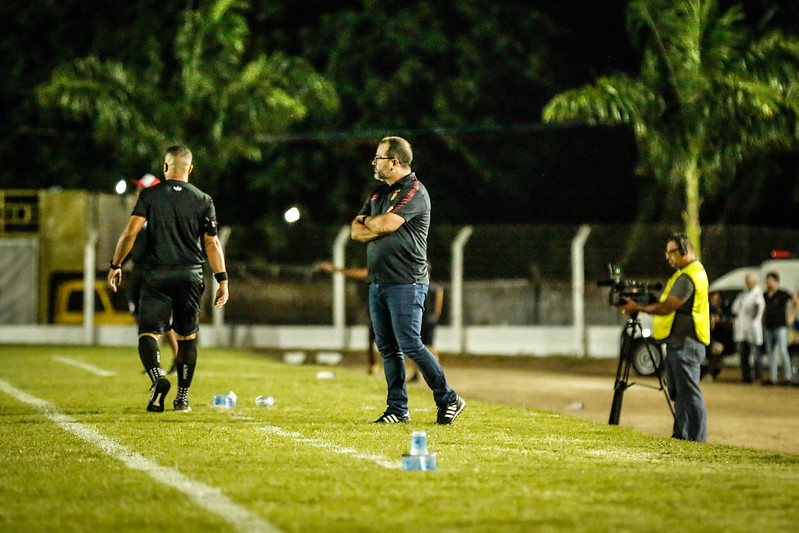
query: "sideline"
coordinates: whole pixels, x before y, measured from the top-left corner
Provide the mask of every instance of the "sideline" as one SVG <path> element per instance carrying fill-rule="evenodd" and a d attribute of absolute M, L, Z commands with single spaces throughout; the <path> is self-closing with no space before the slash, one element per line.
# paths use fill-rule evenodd
<path fill-rule="evenodd" d="M 111 457 L 119 460 L 130 469 L 142 471 L 158 482 L 178 490 L 186 496 L 199 507 L 220 517 L 235 530 L 241 532 L 276 533 L 281 532 L 278 528 L 226 497 L 219 489 L 191 479 L 174 469 L 162 466 L 122 445 L 91 428 L 60 412 L 55 405 L 31 395 L 0 379 L 0 390 L 8 395 L 33 407 L 64 430 L 72 433 L 85 442 L 94 445 Z"/>
<path fill-rule="evenodd" d="M 366 454 L 351 448 L 344 448 L 334 444 L 318 439 L 306 437 L 300 433 L 287 431 L 275 426 L 265 426 L 260 429 L 282 437 L 286 437 L 296 442 L 308 445 L 315 448 L 322 449 L 360 459 L 371 461 L 382 467 L 390 469 L 400 469 L 403 464 L 399 461 L 391 461 L 384 457 L 370 454 Z"/>
<path fill-rule="evenodd" d="M 68 357 L 53 355 L 52 360 L 68 365 L 74 366 L 100 376 L 106 377 L 115 376 L 115 372 L 106 370 L 90 364 L 86 363 Z"/>

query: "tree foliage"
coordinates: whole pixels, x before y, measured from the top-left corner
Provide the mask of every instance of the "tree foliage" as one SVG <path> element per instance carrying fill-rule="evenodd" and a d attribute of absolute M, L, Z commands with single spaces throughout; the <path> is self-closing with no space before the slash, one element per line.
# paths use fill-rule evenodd
<path fill-rule="evenodd" d="M 245 14 L 249 4 L 242 0 L 216 0 L 199 9 L 183 11 L 172 45 L 171 54 L 164 59 L 154 49 L 144 67 L 134 68 L 118 60 L 104 59 L 94 55 L 71 61 L 56 67 L 49 81 L 37 89 L 38 100 L 45 109 L 58 110 L 70 119 L 90 122 L 97 145 L 111 147 L 127 161 L 139 157 L 158 158 L 167 144 L 185 143 L 195 151 L 209 181 L 220 180 L 233 163 L 243 160 L 261 162 L 263 155 L 261 137 L 285 130 L 292 124 L 303 120 L 310 112 L 328 113 L 336 109 L 338 102 L 334 87 L 315 71 L 307 61 L 280 53 L 248 53 L 249 30 Z"/>
<path fill-rule="evenodd" d="M 702 194 L 712 195 L 723 181 L 729 178 L 744 159 L 765 151 L 796 146 L 799 132 L 796 128 L 799 55 L 799 41 L 776 30 L 757 37 L 743 23 L 744 15 L 739 5 L 722 10 L 716 0 L 632 0 L 628 6 L 628 33 L 643 53 L 638 76 L 617 75 L 601 78 L 589 86 L 556 95 L 544 108 L 544 121 L 557 122 L 577 121 L 592 124 L 629 124 L 634 130 L 639 150 L 641 171 L 653 174 L 670 186 L 683 185 L 685 189 L 685 219 L 687 230 L 699 251 L 699 209 Z"/>

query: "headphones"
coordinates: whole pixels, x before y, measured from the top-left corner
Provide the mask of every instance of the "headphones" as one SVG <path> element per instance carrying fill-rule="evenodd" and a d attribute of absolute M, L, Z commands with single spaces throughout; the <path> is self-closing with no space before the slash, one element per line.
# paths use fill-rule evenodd
<path fill-rule="evenodd" d="M 684 256 L 688 254 L 689 241 L 688 236 L 684 233 L 679 232 L 675 232 L 669 237 L 669 241 L 672 241 L 676 243 L 680 254 Z"/>

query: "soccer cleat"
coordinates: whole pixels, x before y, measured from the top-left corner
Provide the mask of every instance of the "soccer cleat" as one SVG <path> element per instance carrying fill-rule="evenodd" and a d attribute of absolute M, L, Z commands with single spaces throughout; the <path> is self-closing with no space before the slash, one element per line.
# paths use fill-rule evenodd
<path fill-rule="evenodd" d="M 166 395 L 170 389 L 171 385 L 168 379 L 162 376 L 161 375 L 154 383 L 151 389 L 151 397 L 147 407 L 147 411 L 152 412 L 164 412 L 164 402 Z"/>
<path fill-rule="evenodd" d="M 443 425 L 451 424 L 455 419 L 463 410 L 467 403 L 460 397 L 457 395 L 454 401 L 444 405 L 443 406 L 439 405 L 436 423 Z"/>
<path fill-rule="evenodd" d="M 176 398 L 173 403 L 174 411 L 179 412 L 191 412 L 191 408 L 187 400 L 180 400 Z"/>
<path fill-rule="evenodd" d="M 384 413 L 381 417 L 374 421 L 374 423 L 384 424 L 405 423 L 410 422 L 410 415 L 407 413 L 403 415 L 399 415 L 391 413 Z"/>

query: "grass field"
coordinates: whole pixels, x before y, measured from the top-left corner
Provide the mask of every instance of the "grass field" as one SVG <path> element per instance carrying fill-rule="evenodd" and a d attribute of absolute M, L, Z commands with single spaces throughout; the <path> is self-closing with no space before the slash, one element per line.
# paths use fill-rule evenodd
<path fill-rule="evenodd" d="M 453 426 L 437 427 L 431 394 L 425 387 L 410 387 L 412 423 L 386 426 L 369 424 L 384 411 L 385 381 L 351 370 L 336 367 L 336 379 L 316 379 L 321 366 L 287 366 L 255 352 L 202 349 L 191 395 L 192 413 L 146 413 L 148 384 L 134 348 L 111 348 L 2 346 L 0 352 L 0 531 L 116 532 L 173 531 L 549 531 L 797 531 L 799 487 L 799 456 L 723 446 L 675 441 L 541 411 L 507 407 L 466 398 L 469 405 Z M 437 453 L 437 472 L 405 472 L 399 467 L 414 430 L 426 430 L 431 452 Z M 239 396 L 237 408 L 212 408 L 211 396 L 232 390 Z M 262 394 L 275 396 L 274 407 L 256 407 L 253 398 Z M 170 409 L 176 382 L 167 400 Z"/>

